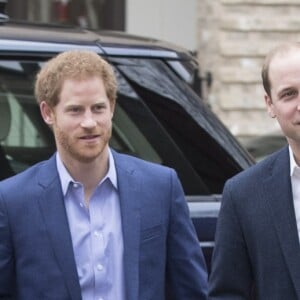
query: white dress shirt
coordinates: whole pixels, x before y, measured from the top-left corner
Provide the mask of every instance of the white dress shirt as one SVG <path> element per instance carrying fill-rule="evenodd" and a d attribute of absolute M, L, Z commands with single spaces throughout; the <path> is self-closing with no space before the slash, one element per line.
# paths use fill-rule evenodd
<path fill-rule="evenodd" d="M 101 180 L 89 201 L 88 209 L 84 203 L 84 190 L 83 185 L 79 182 L 74 181 L 63 164 L 57 152 L 56 158 L 58 171 L 62 187 L 67 215 L 71 234 L 75 259 L 83 300 L 125 300 L 124 274 L 123 261 L 123 242 L 120 207 L 118 192 L 117 179 L 114 161 L 111 152 L 109 154 L 109 169 L 105 177 Z"/>

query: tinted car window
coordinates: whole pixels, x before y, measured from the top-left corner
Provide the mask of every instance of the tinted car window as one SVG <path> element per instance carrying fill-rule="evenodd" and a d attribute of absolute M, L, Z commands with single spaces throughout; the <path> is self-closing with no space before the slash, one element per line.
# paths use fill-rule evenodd
<path fill-rule="evenodd" d="M 245 168 L 249 165 L 249 158 L 228 131 L 199 99 L 193 90 L 175 75 L 164 62 L 158 59 L 115 59 L 119 69 L 130 84 L 134 90 L 157 119 L 175 145 L 171 149 L 180 149 L 181 155 L 186 158 L 193 169 L 184 174 L 184 169 L 180 172 L 182 175 L 181 179 L 184 183 L 184 187 L 189 186 L 188 191 L 189 194 L 213 194 L 221 193 L 225 180 L 241 170 L 241 166 Z M 166 164 L 172 165 L 175 169 L 180 170 L 181 166 L 177 165 L 179 160 L 175 158 Z M 199 179 L 198 182 L 192 182 L 191 173 L 197 174 Z M 165 143 L 162 139 L 159 143 L 160 147 Z M 170 152 L 169 156 L 173 156 Z"/>

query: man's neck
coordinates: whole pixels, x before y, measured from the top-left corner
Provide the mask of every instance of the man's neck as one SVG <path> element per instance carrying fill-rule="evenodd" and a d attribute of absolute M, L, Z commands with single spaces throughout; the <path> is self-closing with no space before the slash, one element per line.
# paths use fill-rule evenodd
<path fill-rule="evenodd" d="M 79 182 L 83 184 L 85 190 L 93 191 L 99 183 L 104 177 L 107 174 L 109 166 L 109 155 L 107 150 L 107 153 L 103 153 L 94 160 L 90 162 L 81 162 L 77 160 L 73 159 L 65 159 L 61 158 L 63 163 L 71 176 L 74 180 Z"/>

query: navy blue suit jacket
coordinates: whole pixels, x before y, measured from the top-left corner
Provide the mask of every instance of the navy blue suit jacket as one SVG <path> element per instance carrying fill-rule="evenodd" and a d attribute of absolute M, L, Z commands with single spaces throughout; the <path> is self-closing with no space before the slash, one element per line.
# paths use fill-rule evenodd
<path fill-rule="evenodd" d="M 287 146 L 258 164 L 239 174 L 227 182 L 224 189 L 222 205 L 217 227 L 216 240 L 209 286 L 209 299 L 234 299 L 289 300 L 300 299 L 300 248 L 291 188 L 289 154 Z"/>
<path fill-rule="evenodd" d="M 117 172 L 124 243 L 124 263 L 126 294 L 128 300 L 165 299 L 165 288 L 171 289 L 171 299 L 205 299 L 207 291 L 205 264 L 196 235 L 188 214 L 188 209 L 181 186 L 174 171 L 168 168 L 142 161 L 138 159 L 113 152 Z M 46 299 L 59 300 L 81 300 L 81 292 L 74 257 L 70 232 L 54 156 L 49 160 L 38 164 L 22 173 L 0 183 L 0 299 L 42 300 Z"/>

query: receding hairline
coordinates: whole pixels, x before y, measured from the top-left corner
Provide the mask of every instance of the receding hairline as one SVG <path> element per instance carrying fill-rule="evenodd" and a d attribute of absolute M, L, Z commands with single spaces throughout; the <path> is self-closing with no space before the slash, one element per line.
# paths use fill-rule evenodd
<path fill-rule="evenodd" d="M 267 57 L 267 60 L 269 56 L 269 65 L 273 60 L 274 58 L 279 56 L 283 56 L 295 50 L 300 50 L 300 42 L 288 42 L 279 45 L 272 50 Z"/>
<path fill-rule="evenodd" d="M 278 45 L 269 52 L 266 56 L 263 63 L 261 74 L 262 79 L 264 88 L 266 93 L 271 97 L 271 86 L 269 70 L 270 72 L 270 66 L 275 58 L 277 58 L 281 56 L 284 56 L 291 52 L 296 50 L 300 50 L 300 42 L 292 42 L 288 41 L 290 42 L 285 42 Z"/>

